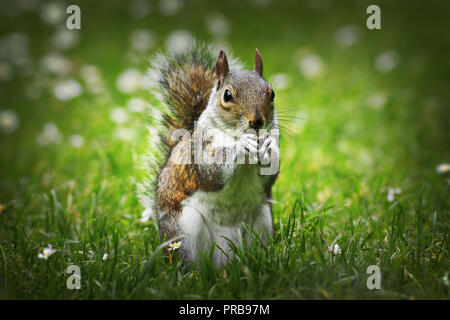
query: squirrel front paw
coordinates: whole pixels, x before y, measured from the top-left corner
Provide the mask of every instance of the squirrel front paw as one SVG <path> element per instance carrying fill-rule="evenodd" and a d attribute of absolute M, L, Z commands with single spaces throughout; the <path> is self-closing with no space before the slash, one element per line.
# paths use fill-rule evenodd
<path fill-rule="evenodd" d="M 266 132 L 265 131 L 258 139 L 258 143 L 259 147 L 258 152 L 259 159 L 261 164 L 265 165 L 270 163 L 271 154 L 272 150 L 272 139 L 270 135 Z"/>
<path fill-rule="evenodd" d="M 248 158 L 248 164 L 254 164 L 258 163 L 258 139 L 256 135 L 252 134 L 243 134 L 240 138 L 238 142 L 238 152 L 237 156 L 238 164 L 244 164 Z"/>

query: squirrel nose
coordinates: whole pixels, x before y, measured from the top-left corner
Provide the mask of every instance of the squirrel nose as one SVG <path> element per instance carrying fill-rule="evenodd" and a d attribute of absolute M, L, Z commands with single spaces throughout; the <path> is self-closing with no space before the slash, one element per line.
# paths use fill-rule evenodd
<path fill-rule="evenodd" d="M 251 120 L 250 119 L 249 124 L 251 128 L 256 129 L 261 129 L 264 125 L 264 120 L 260 118 L 255 118 L 257 119 Z"/>

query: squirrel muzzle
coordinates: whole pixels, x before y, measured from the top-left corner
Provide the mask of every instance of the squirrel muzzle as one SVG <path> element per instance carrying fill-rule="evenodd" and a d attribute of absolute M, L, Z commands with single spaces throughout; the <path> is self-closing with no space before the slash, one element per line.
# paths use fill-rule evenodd
<path fill-rule="evenodd" d="M 258 130 L 264 127 L 266 121 L 263 113 L 256 107 L 254 108 L 253 108 L 248 117 L 248 123 L 249 127 L 253 129 Z"/>

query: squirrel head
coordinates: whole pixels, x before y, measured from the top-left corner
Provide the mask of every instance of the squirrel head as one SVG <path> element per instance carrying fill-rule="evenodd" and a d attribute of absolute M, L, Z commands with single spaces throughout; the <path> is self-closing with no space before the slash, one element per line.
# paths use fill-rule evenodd
<path fill-rule="evenodd" d="M 263 65 L 262 58 L 257 48 L 255 51 L 255 63 L 253 71 L 248 70 L 236 71 L 230 72 L 226 55 L 222 49 L 220 52 L 215 67 L 217 79 L 216 89 L 217 99 L 217 108 L 219 116 L 223 122 L 229 127 L 233 128 L 252 129 L 257 130 L 268 127 L 272 123 L 274 116 L 274 99 L 275 95 L 271 85 L 263 78 Z"/>

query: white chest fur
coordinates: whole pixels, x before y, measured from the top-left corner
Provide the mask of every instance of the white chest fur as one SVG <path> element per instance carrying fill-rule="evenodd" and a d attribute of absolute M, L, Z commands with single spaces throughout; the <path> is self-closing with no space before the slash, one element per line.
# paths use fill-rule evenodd
<path fill-rule="evenodd" d="M 256 232 L 264 236 L 266 231 L 270 235 L 272 231 L 272 217 L 269 203 L 263 188 L 263 178 L 258 175 L 258 165 L 241 166 L 230 182 L 221 190 L 217 192 L 211 192 L 197 191 L 191 196 L 182 202 L 183 209 L 178 221 L 179 226 L 185 237 L 183 247 L 189 261 L 197 260 L 199 251 L 208 254 L 214 242 L 223 250 L 231 255 L 227 239 L 231 240 L 236 246 L 242 245 L 243 241 L 247 241 L 248 237 L 245 232 L 244 225 L 248 225 Z M 217 266 L 223 265 L 226 261 L 226 256 L 216 247 L 213 257 L 213 263 Z"/>

